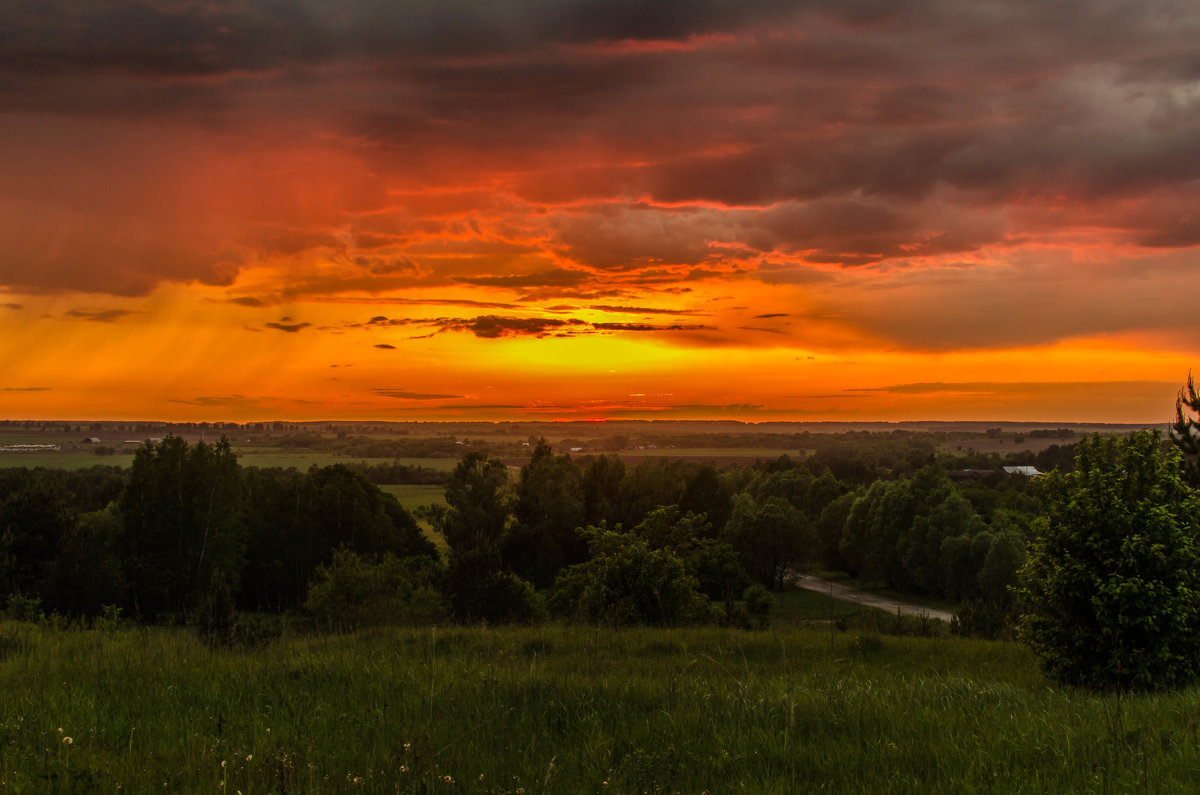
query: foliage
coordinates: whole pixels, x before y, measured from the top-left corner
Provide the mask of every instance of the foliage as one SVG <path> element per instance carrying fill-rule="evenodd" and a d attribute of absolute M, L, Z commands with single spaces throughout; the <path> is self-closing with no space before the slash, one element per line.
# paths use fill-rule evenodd
<path fill-rule="evenodd" d="M 614 625 L 645 624 L 663 626 L 689 624 L 706 620 L 708 616 L 707 601 L 699 591 L 699 583 L 679 555 L 670 549 L 652 547 L 647 540 L 634 534 L 593 527 L 584 529 L 591 553 L 589 561 L 565 569 L 556 582 L 551 597 L 551 608 L 556 614 L 599 624 Z"/>
<path fill-rule="evenodd" d="M 583 561 L 587 555 L 587 543 L 577 531 L 584 521 L 584 504 L 581 486 L 581 469 L 566 455 L 556 456 L 543 438 L 534 447 L 530 463 L 523 467 L 516 485 L 513 512 L 516 523 L 504 536 L 502 555 L 515 573 L 529 580 L 537 587 L 548 587 L 561 568 Z"/>
<path fill-rule="evenodd" d="M 240 469 L 227 441 L 223 440 L 212 447 L 202 442 L 191 447 L 179 437 L 168 437 L 156 445 L 147 442 L 135 455 L 128 485 L 119 502 L 123 529 L 118 542 L 118 551 L 135 612 L 148 619 L 163 615 L 184 619 L 193 613 L 217 569 L 223 570 L 236 587 L 236 573 L 242 570 L 244 547 L 244 504 Z"/>
<path fill-rule="evenodd" d="M 335 552 L 331 562 L 318 568 L 304 608 L 315 617 L 320 625 L 339 631 L 349 631 L 364 627 L 388 625 L 403 626 L 436 624 L 448 613 L 439 588 L 443 572 L 436 560 L 423 556 L 399 558 L 388 552 L 375 561 L 342 547 Z"/>
<path fill-rule="evenodd" d="M 1182 454 L 1181 465 L 1184 478 L 1194 487 L 1200 487 L 1200 395 L 1197 391 L 1192 374 L 1189 372 L 1186 387 L 1180 389 L 1176 403 L 1176 417 L 1170 428 L 1169 434 L 1172 442 Z"/>
<path fill-rule="evenodd" d="M 809 560 L 815 558 L 816 539 L 812 524 L 806 515 L 781 496 L 772 496 L 759 503 L 748 493 L 741 493 L 734 498 L 732 514 L 722 536 L 738 551 L 747 572 L 752 578 L 765 586 L 775 588 L 781 586 L 788 572 L 802 569 Z"/>
<path fill-rule="evenodd" d="M 1046 515 L 1037 521 L 1028 561 L 1021 573 L 1022 633 L 1055 681 L 1093 688 L 1146 689 L 1178 686 L 1194 680 L 1200 671 L 1200 495 L 1181 480 L 1178 450 L 1162 455 L 1159 434 L 1135 433 L 1126 439 L 1093 437 L 1080 442 L 1075 473 L 1050 475 L 1045 484 Z"/>
<path fill-rule="evenodd" d="M 436 555 L 436 550 L 413 519 L 392 496 L 383 492 L 359 472 L 337 465 L 301 473 L 249 469 L 242 475 L 248 503 L 246 564 L 238 600 L 242 609 L 283 611 L 300 607 L 307 597 L 307 588 L 319 566 L 329 564 L 336 549 L 343 547 L 361 554 L 378 556 L 389 552 L 401 557 L 412 555 Z"/>

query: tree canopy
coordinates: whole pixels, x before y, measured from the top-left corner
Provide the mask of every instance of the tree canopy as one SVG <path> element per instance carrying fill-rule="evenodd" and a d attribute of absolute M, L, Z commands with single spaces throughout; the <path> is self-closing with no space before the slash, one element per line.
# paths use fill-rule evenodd
<path fill-rule="evenodd" d="M 1127 438 L 1093 436 L 1080 443 L 1075 473 L 1050 475 L 1045 482 L 1045 515 L 1034 522 L 1035 535 L 1021 577 L 1021 636 L 1030 644 L 1050 676 L 1061 683 L 1100 689 L 1152 689 L 1186 684 L 1200 675 L 1200 495 L 1181 479 L 1178 449 L 1163 455 L 1159 433 L 1138 432 Z"/>

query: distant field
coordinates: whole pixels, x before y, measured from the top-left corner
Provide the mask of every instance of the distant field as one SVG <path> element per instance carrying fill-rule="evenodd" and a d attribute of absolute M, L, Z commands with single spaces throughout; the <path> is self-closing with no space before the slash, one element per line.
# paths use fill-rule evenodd
<path fill-rule="evenodd" d="M 445 504 L 444 487 L 439 485 L 385 485 L 380 486 L 381 490 L 396 497 L 403 507 L 410 512 L 420 505 L 439 504 Z"/>
<path fill-rule="evenodd" d="M 42 467 L 46 468 L 76 470 L 98 465 L 128 467 L 132 461 L 132 452 L 119 451 L 112 455 L 100 456 L 89 450 L 77 451 L 64 451 L 54 452 L 16 453 L 0 453 L 0 468 L 29 468 Z M 5 440 L 5 445 L 18 443 Z M 46 443 L 39 441 L 31 443 Z"/>

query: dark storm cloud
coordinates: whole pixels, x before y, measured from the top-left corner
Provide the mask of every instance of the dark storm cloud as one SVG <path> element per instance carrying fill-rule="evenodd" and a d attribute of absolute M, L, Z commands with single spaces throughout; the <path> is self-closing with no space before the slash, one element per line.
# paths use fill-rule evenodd
<path fill-rule="evenodd" d="M 95 322 L 111 323 L 135 313 L 131 310 L 115 309 L 86 309 L 80 308 L 71 310 L 66 313 L 69 317 Z"/>
<path fill-rule="evenodd" d="M 600 331 L 684 331 L 715 330 L 713 326 L 694 324 L 681 324 L 659 325 L 640 323 L 593 323 L 592 327 Z"/>
<path fill-rule="evenodd" d="M 576 318 L 547 318 L 487 315 L 471 318 L 454 318 L 446 317 L 418 319 L 414 318 L 390 319 L 381 316 L 374 318 L 366 324 L 352 324 L 346 327 L 360 326 L 373 327 L 412 325 L 434 329 L 430 334 L 408 339 L 421 339 L 438 333 L 453 332 L 468 332 L 481 339 L 494 339 L 525 336 L 537 337 L 586 335 L 597 333 L 626 332 L 687 332 L 716 330 L 712 326 L 692 324 L 611 323 L 591 322 Z M 394 347 L 389 345 L 376 345 L 375 347 Z"/>
<path fill-rule="evenodd" d="M 265 327 L 288 333 L 296 333 L 304 329 L 312 326 L 312 324 L 307 322 L 295 323 L 286 323 L 282 322 L 276 323 L 265 323 Z"/>
<path fill-rule="evenodd" d="M 178 0 L 11 0 L 0 5 L 0 114 L 10 118 L 8 150 L 28 153 L 0 167 L 0 239 L 17 252 L 2 282 L 44 288 L 143 294 L 165 279 L 228 285 L 240 268 L 269 257 L 319 253 L 355 264 L 355 272 L 289 282 L 281 298 L 399 290 L 430 283 L 522 290 L 521 300 L 598 295 L 595 274 L 643 274 L 645 284 L 729 276 L 728 263 L 774 253 L 815 264 L 859 266 L 1013 245 L 1071 228 L 1152 250 L 1200 245 L 1200 95 L 1196 93 L 1200 7 L 1184 0 L 1144 3 L 882 1 L 596 0 L 420 0 L 395 4 L 369 0 Z M 261 122 L 346 156 L 327 172 L 266 168 L 284 181 L 235 217 L 262 212 L 241 228 L 215 208 L 183 206 L 164 223 L 128 221 L 163 204 L 162 185 L 130 179 L 116 165 L 81 185 L 55 188 L 40 167 L 21 172 L 20 161 L 56 163 L 54 147 L 35 148 L 50 129 L 66 152 L 88 146 L 96 131 L 60 124 L 56 112 L 133 125 L 139 113 L 170 127 L 220 135 L 221 151 L 256 142 Z M 362 182 L 314 210 L 313 198 L 356 165 Z M 764 281 L 802 283 L 794 263 L 760 269 Z M 145 148 L 131 137 L 129 146 L 96 150 L 120 166 Z M 387 181 L 410 181 L 411 202 L 388 192 Z M 97 209 L 111 193 L 127 195 L 109 215 Z M 17 139 L 35 115 L 48 125 Z"/>
<path fill-rule="evenodd" d="M 457 399 L 464 396 L 450 394 L 420 393 L 397 389 L 381 388 L 371 390 L 373 394 L 403 400 Z"/>
<path fill-rule="evenodd" d="M 257 308 L 265 307 L 268 304 L 262 299 L 251 296 L 244 297 L 236 297 L 227 300 L 231 303 L 246 307 Z"/>
<path fill-rule="evenodd" d="M 0 7 L 0 27 L 7 32 L 0 54 L 0 68 L 14 72 L 53 74 L 99 71 L 175 76 L 206 76 L 225 72 L 260 71 L 296 63 L 317 64 L 348 58 L 372 60 L 402 53 L 415 57 L 442 56 L 476 56 L 519 51 L 540 43 L 576 43 L 600 40 L 677 38 L 735 27 L 789 4 L 774 0 L 671 0 L 649 4 L 634 0 L 591 0 L 477 3 L 472 0 L 423 0 L 401 3 L 384 3 L 367 0 L 293 2 L 289 0 L 178 2 L 100 0 L 81 5 L 73 0 L 10 0 Z"/>
<path fill-rule="evenodd" d="M 454 321 L 450 320 L 439 323 L 444 330 L 462 330 L 469 331 L 477 337 L 491 339 L 507 336 L 519 336 L 524 335 L 543 336 L 550 332 L 570 327 L 583 325 L 583 321 L 574 319 L 526 318 L 491 316 L 483 316 L 467 321 Z"/>
<path fill-rule="evenodd" d="M 578 285 L 592 278 L 590 273 L 565 269 L 553 269 L 525 274 L 497 275 L 484 275 L 468 277 L 456 277 L 452 280 L 458 283 L 514 289 L 572 286 Z"/>
<path fill-rule="evenodd" d="M 636 314 L 644 315 L 649 314 L 674 315 L 693 315 L 698 313 L 694 311 L 687 310 L 626 306 L 602 305 L 593 305 L 588 308 L 595 310 L 613 313 Z"/>

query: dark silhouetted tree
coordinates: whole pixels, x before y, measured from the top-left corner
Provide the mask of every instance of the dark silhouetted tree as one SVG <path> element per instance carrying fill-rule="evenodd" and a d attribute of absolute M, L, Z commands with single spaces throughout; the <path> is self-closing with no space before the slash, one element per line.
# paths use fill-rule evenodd
<path fill-rule="evenodd" d="M 1193 487 L 1200 487 L 1200 395 L 1197 391 L 1192 374 L 1190 372 L 1186 386 L 1180 390 L 1176 403 L 1176 417 L 1170 428 L 1169 436 L 1172 442 L 1182 453 L 1181 464 L 1184 477 Z"/>
<path fill-rule="evenodd" d="M 158 444 L 148 443 L 137 451 L 130 473 L 130 481 L 119 503 L 123 524 L 119 554 L 135 611 L 148 620 L 162 615 L 183 619 L 191 617 L 219 568 L 226 583 L 235 589 L 243 564 L 244 505 L 240 468 L 226 440 L 211 446 L 201 442 L 191 447 L 180 437 L 168 437 Z"/>

